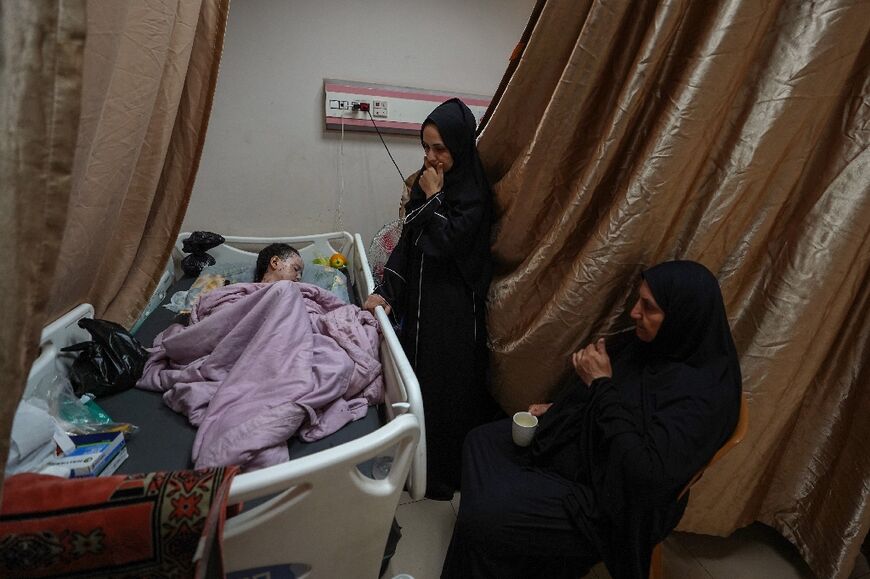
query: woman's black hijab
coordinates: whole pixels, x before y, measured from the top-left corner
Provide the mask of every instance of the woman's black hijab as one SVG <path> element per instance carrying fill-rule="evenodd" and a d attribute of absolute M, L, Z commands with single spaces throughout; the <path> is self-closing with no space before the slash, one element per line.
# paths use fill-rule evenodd
<path fill-rule="evenodd" d="M 642 274 L 658 304 L 665 314 L 664 320 L 650 347 L 654 353 L 668 360 L 683 362 L 692 367 L 701 367 L 713 364 L 728 366 L 728 381 L 739 386 L 741 378 L 735 347 L 732 338 L 718 281 L 706 267 L 694 261 L 669 261 L 650 268 Z"/>
<path fill-rule="evenodd" d="M 457 97 L 443 103 L 433 110 L 421 126 L 420 138 L 423 143 L 423 130 L 429 123 L 436 126 L 453 159 L 453 167 L 445 175 L 444 190 L 449 195 L 454 194 L 453 188 L 472 185 L 486 192 L 489 197 L 490 187 L 481 163 L 476 145 L 476 121 L 470 109 Z"/>
<path fill-rule="evenodd" d="M 485 295 L 491 277 L 490 234 L 492 215 L 491 205 L 492 191 L 482 165 L 476 145 L 476 121 L 470 109 L 459 98 L 451 98 L 434 109 L 421 125 L 420 138 L 423 143 L 423 129 L 430 123 L 437 128 L 453 159 L 452 169 L 444 174 L 444 203 L 448 208 L 482 202 L 480 225 L 477 231 L 471 232 L 467 251 L 455 259 L 463 277 L 470 286 L 481 295 Z M 419 175 L 413 185 L 406 208 L 406 215 L 423 205 L 427 199 L 419 184 Z"/>
<path fill-rule="evenodd" d="M 693 261 L 670 261 L 650 268 L 642 274 L 665 317 L 653 341 L 642 345 L 651 362 L 643 374 L 643 383 L 657 394 L 660 407 L 669 399 L 678 400 L 685 395 L 696 398 L 699 413 L 705 408 L 719 408 L 716 417 L 705 422 L 705 435 L 698 434 L 693 445 L 696 449 L 693 457 L 674 458 L 664 467 L 672 472 L 677 480 L 691 476 L 702 467 L 731 435 L 739 417 L 742 378 L 735 346 L 732 337 L 719 284 L 716 278 L 705 266 Z M 668 443 L 681 438 L 674 434 Z"/>

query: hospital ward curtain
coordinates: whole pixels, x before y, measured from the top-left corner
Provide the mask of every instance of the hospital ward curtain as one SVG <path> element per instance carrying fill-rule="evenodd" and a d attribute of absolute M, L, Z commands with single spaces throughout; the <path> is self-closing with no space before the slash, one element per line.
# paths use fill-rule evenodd
<path fill-rule="evenodd" d="M 38 348 L 40 328 L 81 302 L 93 303 L 97 315 L 130 326 L 144 307 L 161 275 L 184 215 L 201 154 L 218 72 L 229 0 L 162 0 L 146 3 L 129 0 L 64 0 L 57 2 L 19 2 L 0 0 L 2 23 L 2 163 L 0 262 L 8 277 L 2 296 L 4 322 L 0 326 L 0 359 L 4 373 L 0 403 L 0 460 L 6 461 L 11 420 Z"/>
<path fill-rule="evenodd" d="M 847 577 L 870 523 L 870 150 L 870 3 L 847 0 L 808 2 L 801 0 L 661 1 L 547 0 L 539 3 L 479 138 L 479 151 L 494 184 L 499 216 L 493 247 L 498 271 L 489 295 L 489 325 L 493 355 L 493 394 L 509 412 L 549 398 L 559 378 L 569 371 L 569 354 L 592 338 L 630 327 L 631 293 L 643 268 L 668 259 L 685 258 L 704 262 L 721 281 L 750 399 L 750 436 L 699 482 L 680 529 L 723 536 L 755 520 L 772 525 L 795 545 L 819 577 Z"/>
<path fill-rule="evenodd" d="M 0 459 L 5 466 L 13 417 L 31 364 L 36 357 L 52 276 L 56 266 L 69 195 L 81 89 L 81 67 L 85 35 L 85 0 L 64 0 L 56 2 L 26 2 L 2 0 L 0 6 L 0 120 L 3 129 L 0 139 L 0 262 L 4 276 L 3 290 L 0 294 L 0 372 Z"/>
<path fill-rule="evenodd" d="M 136 320 L 157 284 L 186 211 L 204 141 L 218 71 L 229 0 L 165 0 L 145 3 L 132 0 L 89 0 L 88 5 L 88 39 L 85 53 L 81 117 L 69 213 L 48 315 L 58 317 L 82 301 L 94 304 L 97 317 L 112 319 L 128 327 Z"/>

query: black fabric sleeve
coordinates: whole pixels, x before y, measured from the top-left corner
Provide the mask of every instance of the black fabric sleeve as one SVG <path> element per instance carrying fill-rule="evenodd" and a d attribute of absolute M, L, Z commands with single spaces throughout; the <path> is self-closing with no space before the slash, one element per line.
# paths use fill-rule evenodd
<path fill-rule="evenodd" d="M 679 381 L 683 385 L 694 383 L 694 388 L 681 388 L 679 392 L 660 391 L 646 394 L 651 402 L 644 412 L 644 424 L 638 424 L 636 419 L 623 404 L 620 393 L 612 386 L 609 378 L 601 378 L 594 381 L 596 405 L 595 419 L 604 444 L 609 446 L 609 468 L 620 468 L 625 488 L 669 493 L 686 483 L 694 473 L 706 464 L 715 452 L 721 429 L 716 410 L 709 397 L 704 395 L 707 389 L 698 376 L 682 376 Z"/>
<path fill-rule="evenodd" d="M 415 217 L 416 224 L 409 219 L 407 223 L 420 231 L 419 237 L 415 235 L 414 242 L 425 255 L 440 258 L 453 257 L 467 250 L 484 218 L 485 210 L 483 195 L 474 186 L 470 188 L 454 196 L 448 201 L 444 199 L 444 192 L 437 193 L 422 207 L 419 215 Z"/>
<path fill-rule="evenodd" d="M 630 487 L 657 485 L 664 477 L 664 465 L 656 438 L 644 432 L 644 424 L 638 424 L 634 416 L 624 406 L 619 392 L 613 387 L 609 378 L 597 378 L 591 386 L 595 391 L 596 406 L 595 419 L 604 445 L 609 448 L 608 469 L 616 468 L 621 469 L 625 486 Z"/>
<path fill-rule="evenodd" d="M 435 214 L 443 216 L 443 212 L 442 208 L 444 201 L 444 192 L 440 191 L 431 197 L 419 207 L 409 212 L 405 219 L 405 225 L 418 230 L 424 228 Z"/>

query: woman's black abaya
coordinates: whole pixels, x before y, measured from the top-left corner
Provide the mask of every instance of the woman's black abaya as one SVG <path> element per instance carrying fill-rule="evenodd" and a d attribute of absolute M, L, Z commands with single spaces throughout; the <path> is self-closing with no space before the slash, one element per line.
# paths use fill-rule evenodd
<path fill-rule="evenodd" d="M 491 192 L 480 163 L 475 144 L 475 122 L 471 112 L 459 99 L 451 99 L 435 109 L 425 122 L 436 126 L 453 159 L 453 166 L 444 176 L 443 190 L 427 200 L 417 180 L 412 187 L 401 238 L 385 266 L 383 284 L 374 291 L 387 300 L 401 325 L 400 340 L 421 386 L 426 426 L 427 463 L 427 497 L 449 499 L 459 486 L 462 442 L 468 431 L 491 416 L 492 408 L 486 385 L 488 358 L 485 318 L 485 299 L 491 276 L 489 245 L 491 213 Z"/>
<path fill-rule="evenodd" d="M 531 448 L 517 449 L 510 441 L 510 422 L 504 421 L 474 429 L 467 438 L 464 450 L 462 498 L 456 526 L 442 574 L 445 578 L 580 577 L 594 563 L 603 559 L 613 579 L 647 579 L 652 548 L 678 524 L 688 499 L 676 500 L 688 480 L 703 467 L 733 432 L 740 408 L 741 377 L 718 283 L 706 268 L 693 262 L 668 262 L 647 270 L 643 275 L 665 316 L 653 342 L 647 343 L 635 338 L 612 361 L 613 377 L 595 379 L 589 387 L 576 380 L 542 417 Z"/>

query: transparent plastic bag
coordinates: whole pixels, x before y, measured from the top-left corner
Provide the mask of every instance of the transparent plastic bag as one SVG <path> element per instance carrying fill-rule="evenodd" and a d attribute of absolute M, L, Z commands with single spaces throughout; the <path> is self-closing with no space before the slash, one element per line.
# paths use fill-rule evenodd
<path fill-rule="evenodd" d="M 222 275 L 207 273 L 203 271 L 191 286 L 189 290 L 176 292 L 171 298 L 169 303 L 164 305 L 164 307 L 176 313 L 188 314 L 195 308 L 196 304 L 200 297 L 214 290 L 229 284 L 232 281 Z"/>
<path fill-rule="evenodd" d="M 169 302 L 163 305 L 163 307 L 177 314 L 182 313 L 189 313 L 191 308 L 192 298 L 188 300 L 189 291 L 185 290 L 176 292 L 172 295 Z"/>
<path fill-rule="evenodd" d="M 135 433 L 139 428 L 131 423 L 122 423 L 114 422 L 93 400 L 93 395 L 87 394 L 80 397 L 74 394 L 72 385 L 68 379 L 55 375 L 52 379 L 43 381 L 25 394 L 25 400 L 30 404 L 46 411 L 55 421 L 61 429 L 69 434 L 86 434 L 102 432 L 124 432 L 126 436 Z"/>

